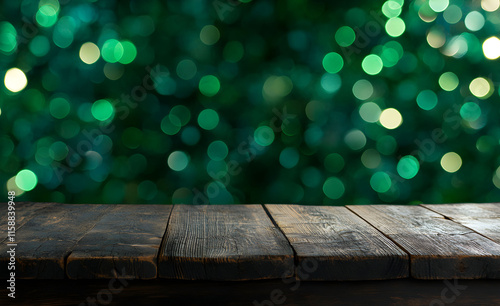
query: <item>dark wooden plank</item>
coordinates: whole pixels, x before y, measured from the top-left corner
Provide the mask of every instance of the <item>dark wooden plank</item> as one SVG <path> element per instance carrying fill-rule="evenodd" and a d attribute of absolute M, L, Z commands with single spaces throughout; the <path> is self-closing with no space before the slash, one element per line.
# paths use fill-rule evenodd
<path fill-rule="evenodd" d="M 429 280 L 425 281 L 408 278 L 404 279 L 376 281 L 334 282 L 330 281 L 310 282 L 292 279 L 237 282 L 199 281 L 180 281 L 160 279 L 146 281 L 126 280 L 18 280 L 18 290 L 15 301 L 7 297 L 5 288 L 0 287 L 0 305 L 24 305 L 28 306 L 39 305 L 61 306 L 76 305 L 159 305 L 178 306 L 202 305 L 259 306 L 292 305 L 298 306 L 311 305 L 335 305 L 364 306 L 371 305 L 420 306 L 424 305 L 435 306 L 449 305 L 454 306 L 489 306 L 500 305 L 500 280 Z"/>
<path fill-rule="evenodd" d="M 404 278 L 409 276 L 409 260 L 408 255 L 389 239 L 383 235 L 369 224 L 344 207 L 338 207 L 287 205 L 265 205 L 270 214 L 289 241 L 296 254 L 296 261 L 299 267 L 303 267 L 305 279 L 314 280 L 367 280 Z M 304 278 L 298 273 L 298 278 Z"/>
<path fill-rule="evenodd" d="M 43 213 L 42 210 L 54 205 L 56 203 L 46 203 L 24 202 L 17 202 L 13 201 L 17 204 L 14 205 L 15 209 L 15 225 L 16 231 L 23 227 L 26 223 L 28 221 L 36 215 Z M 2 232 L 2 236 L 0 239 L 1 243 L 9 243 L 5 240 L 7 240 L 8 214 L 8 203 L 2 203 L 0 207 L 0 221 Z"/>
<path fill-rule="evenodd" d="M 66 272 L 70 279 L 113 278 L 117 274 L 122 277 L 142 279 L 152 279 L 157 277 L 157 258 L 172 206 L 168 205 L 118 205 L 98 221 L 94 228 L 83 237 L 74 248 L 67 260 Z"/>
<path fill-rule="evenodd" d="M 489 278 L 500 279 L 500 245 L 478 234 L 467 228 L 421 206 L 397 205 L 380 205 L 352 206 L 346 206 L 367 221 L 395 242 L 410 254 L 410 271 L 412 277 L 422 279 L 436 279 L 455 278 L 466 279 Z"/>
<path fill-rule="evenodd" d="M 198 206 L 188 205 L 176 205 L 173 209 L 167 229 L 164 246 L 159 259 L 159 276 L 165 278 L 172 278 L 192 280 L 242 280 L 280 278 L 284 275 L 293 275 L 293 252 L 283 234 L 274 226 L 261 205 L 202 205 Z"/>
<path fill-rule="evenodd" d="M 493 240 L 500 243 L 500 203 L 482 204 L 476 204 L 469 203 L 465 204 L 445 204 L 421 205 L 431 210 L 441 214 Z"/>
<path fill-rule="evenodd" d="M 55 204 L 42 210 L 32 218 L 21 228 L 16 232 L 16 238 L 18 245 L 16 249 L 16 277 L 21 278 L 60 279 L 65 277 L 65 259 L 70 253 L 73 247 L 97 222 L 105 213 L 113 207 L 112 205 L 63 204 Z M 8 254 L 5 252 L 10 248 L 6 245 L 0 245 L 0 265 L 7 266 Z M 0 269 L 1 277 L 7 276 L 7 269 Z"/>

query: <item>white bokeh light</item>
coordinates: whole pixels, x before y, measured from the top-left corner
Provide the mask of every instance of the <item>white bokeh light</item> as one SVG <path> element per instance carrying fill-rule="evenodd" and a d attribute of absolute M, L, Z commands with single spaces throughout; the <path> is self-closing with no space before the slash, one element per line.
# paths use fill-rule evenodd
<path fill-rule="evenodd" d="M 6 72 L 4 80 L 5 87 L 10 91 L 13 92 L 18 92 L 22 90 L 27 86 L 27 81 L 28 83 L 26 76 L 23 71 L 18 68 L 11 68 Z"/>

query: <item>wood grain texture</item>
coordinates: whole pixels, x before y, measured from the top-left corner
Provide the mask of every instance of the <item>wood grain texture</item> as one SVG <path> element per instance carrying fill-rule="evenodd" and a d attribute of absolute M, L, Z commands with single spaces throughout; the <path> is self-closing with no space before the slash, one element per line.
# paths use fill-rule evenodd
<path fill-rule="evenodd" d="M 105 213 L 113 207 L 112 205 L 62 204 L 54 204 L 39 211 L 19 229 L 16 234 L 16 238 L 18 245 L 16 249 L 16 277 L 30 279 L 34 278 L 45 279 L 61 279 L 65 277 L 65 259 L 70 253 L 73 247 L 97 222 Z M 6 251 L 10 248 L 6 245 L 0 245 L 0 265 L 7 266 L 7 255 Z M 1 277 L 5 277 L 8 269 L 1 269 Z"/>
<path fill-rule="evenodd" d="M 175 205 L 168 226 L 163 248 L 159 260 L 159 276 L 165 278 L 171 278 L 191 280 L 243 280 L 281 278 L 283 276 L 291 276 L 293 271 L 293 252 L 284 236 L 272 223 L 261 205 L 202 205 L 198 206 L 188 205 Z"/>
<path fill-rule="evenodd" d="M 352 206 L 346 206 L 367 221 L 399 245 L 403 249 L 410 254 L 410 271 L 412 277 L 420 279 L 449 279 L 454 278 L 463 279 L 492 278 L 496 279 L 500 278 L 500 245 L 482 236 L 467 228 L 423 207 L 404 205 L 380 205 Z"/>
<path fill-rule="evenodd" d="M 423 206 L 429 209 L 447 217 L 454 221 L 463 225 L 499 243 L 500 243 L 500 203 L 482 204 L 435 204 L 431 205 L 427 204 Z"/>
<path fill-rule="evenodd" d="M 14 205 L 15 209 L 15 224 L 16 231 L 23 227 L 26 223 L 28 221 L 36 215 L 39 214 L 43 214 L 43 209 L 55 205 L 55 203 L 45 203 L 23 202 L 17 202 L 13 201 L 17 204 Z M 2 236 L 0 239 L 1 243 L 7 243 L 7 239 L 8 211 L 8 203 L 0 203 L 0 224 L 2 229 Z"/>
<path fill-rule="evenodd" d="M 409 276 L 409 256 L 389 239 L 359 217 L 344 207 L 338 207 L 287 205 L 265 205 L 271 216 L 287 238 L 295 251 L 297 264 L 303 271 L 296 275 L 300 278 L 310 280 L 367 280 L 404 278 Z"/>
<path fill-rule="evenodd" d="M 67 260 L 67 275 L 71 279 L 113 278 L 118 275 L 123 278 L 152 279 L 157 277 L 157 258 L 172 206 L 168 205 L 117 205 L 98 221 L 94 228 L 83 237 L 73 249 Z"/>

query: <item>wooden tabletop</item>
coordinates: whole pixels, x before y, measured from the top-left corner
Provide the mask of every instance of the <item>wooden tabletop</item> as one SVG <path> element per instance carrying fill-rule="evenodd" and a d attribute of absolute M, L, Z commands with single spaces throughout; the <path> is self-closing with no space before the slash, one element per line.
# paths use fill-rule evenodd
<path fill-rule="evenodd" d="M 316 206 L 300 205 L 116 205 L 35 203 L 16 203 L 16 277 L 22 279 L 109 279 L 117 277 L 136 279 L 207 280 L 229 281 L 297 278 L 303 280 L 329 281 L 398 279 L 403 278 L 428 279 L 500 279 L 500 204 L 381 205 Z M 5 229 L 0 247 L 0 265 L 7 266 L 9 248 Z M 7 207 L 1 205 L 0 222 L 6 229 L 7 219 Z M 1 269 L 2 277 L 7 277 L 7 269 Z"/>

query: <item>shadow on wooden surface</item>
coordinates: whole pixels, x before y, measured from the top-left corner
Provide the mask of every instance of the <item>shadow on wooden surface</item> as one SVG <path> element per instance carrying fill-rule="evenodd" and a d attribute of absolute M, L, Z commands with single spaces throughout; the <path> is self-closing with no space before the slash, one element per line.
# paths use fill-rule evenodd
<path fill-rule="evenodd" d="M 111 283 L 107 280 L 19 280 L 17 284 L 17 297 L 15 303 L 11 300 L 7 300 L 5 288 L 1 290 L 0 305 L 148 305 L 261 305 L 265 306 L 280 305 L 446 305 L 500 305 L 500 280 L 452 280 L 448 281 L 407 279 L 374 281 L 330 282 L 298 281 L 294 279 L 232 282 L 189 281 L 157 280 L 115 280 Z"/>

